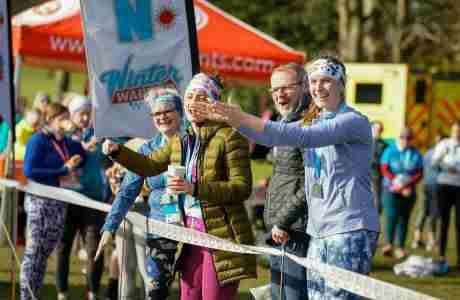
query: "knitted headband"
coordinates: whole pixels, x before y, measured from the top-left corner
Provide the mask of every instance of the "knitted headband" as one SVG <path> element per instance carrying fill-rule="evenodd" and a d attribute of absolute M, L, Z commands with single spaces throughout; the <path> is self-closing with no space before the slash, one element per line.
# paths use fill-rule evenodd
<path fill-rule="evenodd" d="M 308 76 L 310 79 L 319 76 L 326 76 L 334 79 L 339 82 L 345 87 L 346 81 L 346 77 L 345 70 L 342 65 L 336 63 L 330 60 L 326 59 L 318 59 L 311 64 L 307 68 Z"/>
<path fill-rule="evenodd" d="M 170 107 L 176 111 L 182 116 L 183 111 L 182 104 L 182 98 L 179 93 L 175 89 L 169 88 L 157 88 L 155 89 L 151 89 L 146 95 L 144 100 L 147 104 L 152 112 L 155 110 L 156 106 L 161 105 L 166 105 Z"/>
<path fill-rule="evenodd" d="M 187 88 L 185 92 L 186 94 L 197 90 L 204 91 L 212 101 L 218 101 L 220 97 L 222 90 L 222 85 L 218 81 L 211 77 L 203 73 L 199 73 L 194 75 Z"/>

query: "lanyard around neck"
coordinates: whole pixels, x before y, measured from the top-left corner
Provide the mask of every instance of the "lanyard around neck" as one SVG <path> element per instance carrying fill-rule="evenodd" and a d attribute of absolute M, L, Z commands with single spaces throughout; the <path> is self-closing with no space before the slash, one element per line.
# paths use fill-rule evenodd
<path fill-rule="evenodd" d="M 316 180 L 320 180 L 321 174 L 322 163 L 320 155 L 317 152 L 315 148 L 311 149 L 312 157 L 314 165 L 314 176 Z M 348 111 L 349 107 L 344 102 L 342 103 L 341 103 L 337 112 L 333 112 L 328 114 L 329 117 L 326 119 L 331 119 L 335 117 L 338 114 L 340 114 Z M 326 120 L 325 119 L 321 119 L 320 118 L 319 122 L 320 124 L 322 120 Z"/>
<path fill-rule="evenodd" d="M 56 151 L 60 157 L 64 162 L 67 162 L 70 158 L 70 156 L 64 140 L 62 142 L 62 146 L 57 143 L 54 139 L 51 139 L 51 142 Z"/>

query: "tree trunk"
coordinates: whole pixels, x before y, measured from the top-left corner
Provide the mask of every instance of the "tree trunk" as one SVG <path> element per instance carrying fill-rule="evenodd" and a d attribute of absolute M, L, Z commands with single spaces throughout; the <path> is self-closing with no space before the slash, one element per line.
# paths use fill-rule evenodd
<path fill-rule="evenodd" d="M 400 63 L 402 59 L 402 42 L 403 38 L 404 28 L 407 22 L 408 12 L 408 0 L 397 0 L 396 15 L 395 25 L 393 30 L 392 53 L 392 62 L 396 63 Z"/>
<path fill-rule="evenodd" d="M 363 55 L 367 61 L 371 62 L 375 62 L 378 60 L 378 56 L 381 52 L 384 46 L 384 27 L 382 20 L 382 15 L 381 11 L 378 6 L 377 0 L 364 0 L 363 5 L 363 16 L 364 20 L 363 25 L 363 40 L 362 49 Z"/>
<path fill-rule="evenodd" d="M 62 101 L 65 92 L 69 91 L 70 83 L 70 73 L 68 72 L 62 71 L 58 71 L 56 74 L 57 94 L 57 98 L 60 103 Z"/>
<path fill-rule="evenodd" d="M 362 54 L 362 25 L 363 21 L 362 0 L 337 0 L 337 9 L 339 17 L 338 27 L 339 39 L 338 49 L 342 59 L 346 61 L 360 61 Z"/>

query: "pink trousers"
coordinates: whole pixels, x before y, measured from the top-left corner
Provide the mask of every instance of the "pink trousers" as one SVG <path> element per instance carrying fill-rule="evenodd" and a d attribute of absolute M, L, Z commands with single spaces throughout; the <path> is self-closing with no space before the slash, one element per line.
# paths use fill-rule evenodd
<path fill-rule="evenodd" d="M 237 282 L 221 286 L 219 284 L 213 262 L 212 254 L 209 249 L 190 245 L 185 245 L 180 259 L 179 266 L 181 273 L 181 300 L 232 300 L 236 299 L 239 283 Z M 202 220 L 187 217 L 186 221 L 187 227 L 193 228 L 200 231 L 204 231 L 204 225 Z"/>

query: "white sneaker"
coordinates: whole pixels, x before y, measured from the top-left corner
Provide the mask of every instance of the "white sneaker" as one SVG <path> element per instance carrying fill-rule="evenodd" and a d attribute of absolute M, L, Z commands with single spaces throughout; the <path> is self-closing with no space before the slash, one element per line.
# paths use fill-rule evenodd
<path fill-rule="evenodd" d="M 82 248 L 82 250 L 81 248 L 78 252 L 78 256 L 79 260 L 83 261 L 87 261 L 88 259 L 88 255 L 86 250 Z"/>
<path fill-rule="evenodd" d="M 60 300 L 67 300 L 68 298 L 66 293 L 58 293 L 58 295 L 57 299 Z"/>

